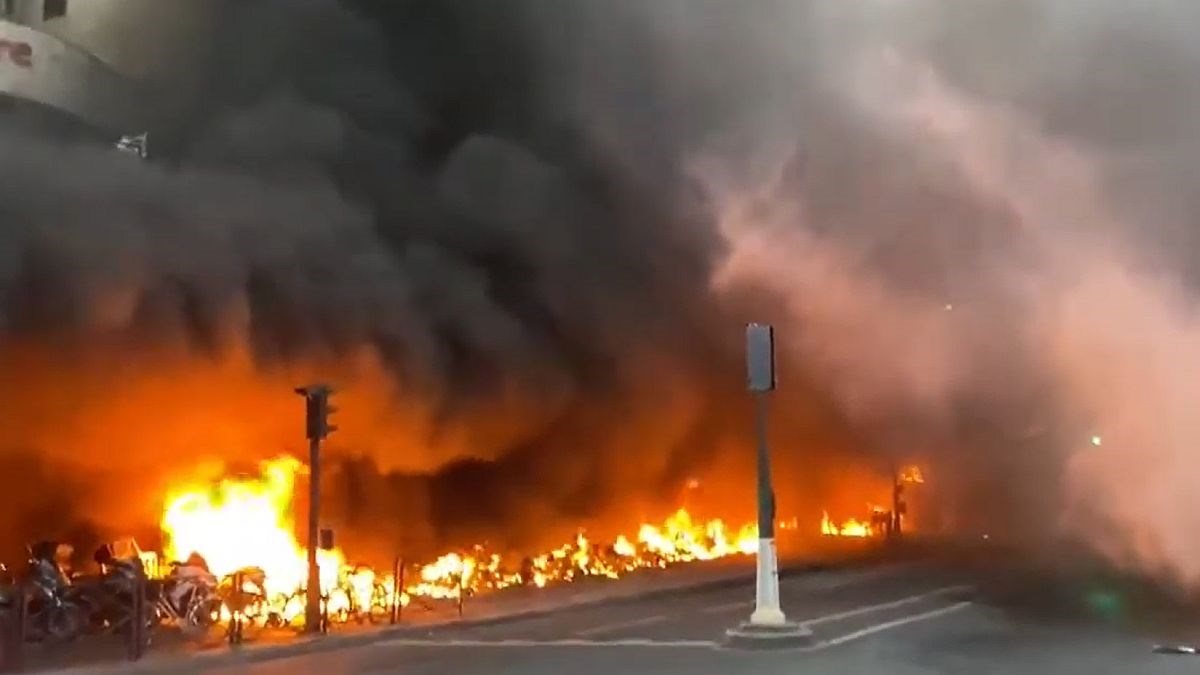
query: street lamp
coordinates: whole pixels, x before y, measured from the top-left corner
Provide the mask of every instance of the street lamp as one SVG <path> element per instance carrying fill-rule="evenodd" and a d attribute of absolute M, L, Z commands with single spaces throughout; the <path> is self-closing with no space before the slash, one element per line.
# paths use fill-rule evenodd
<path fill-rule="evenodd" d="M 747 385 L 755 400 L 757 451 L 758 548 L 756 578 L 755 608 L 748 621 L 726 632 L 733 646 L 762 647 L 793 647 L 812 642 L 812 634 L 808 628 L 788 621 L 781 607 L 776 546 L 774 534 L 775 499 L 770 470 L 770 456 L 767 431 L 768 395 L 776 386 L 774 331 L 771 325 L 749 324 L 746 330 Z"/>

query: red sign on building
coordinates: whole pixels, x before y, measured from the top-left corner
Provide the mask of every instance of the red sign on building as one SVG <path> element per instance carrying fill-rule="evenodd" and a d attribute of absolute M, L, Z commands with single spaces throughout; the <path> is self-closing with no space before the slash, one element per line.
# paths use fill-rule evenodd
<path fill-rule="evenodd" d="M 0 38 L 0 66 L 11 64 L 23 68 L 32 68 L 33 62 L 33 50 L 31 45 L 26 42 L 18 42 Z"/>

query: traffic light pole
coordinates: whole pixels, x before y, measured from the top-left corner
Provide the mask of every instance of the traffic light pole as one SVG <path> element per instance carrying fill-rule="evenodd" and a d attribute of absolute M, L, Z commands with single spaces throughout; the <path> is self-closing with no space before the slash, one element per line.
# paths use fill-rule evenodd
<path fill-rule="evenodd" d="M 321 545 L 320 514 L 321 463 L 320 459 L 321 441 L 337 428 L 329 423 L 329 417 L 336 409 L 328 403 L 333 390 L 325 384 L 315 384 L 295 389 L 295 393 L 305 397 L 305 425 L 309 446 L 310 485 L 307 542 L 307 573 L 305 616 L 305 632 L 313 634 L 321 632 L 324 624 L 322 605 L 318 551 Z"/>
<path fill-rule="evenodd" d="M 322 620 L 320 577 L 318 555 L 320 520 L 320 437 L 310 438 L 309 449 L 310 485 L 307 542 L 307 564 L 308 570 L 306 592 L 305 633 L 320 633 Z"/>

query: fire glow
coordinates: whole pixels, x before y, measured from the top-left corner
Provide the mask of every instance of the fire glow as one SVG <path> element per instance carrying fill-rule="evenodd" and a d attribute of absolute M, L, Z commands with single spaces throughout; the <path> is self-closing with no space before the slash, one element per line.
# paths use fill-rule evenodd
<path fill-rule="evenodd" d="M 264 462 L 259 476 L 227 478 L 215 484 L 190 485 L 169 494 L 161 524 L 167 540 L 166 555 L 176 561 L 195 553 L 204 557 L 212 573 L 221 579 L 247 568 L 260 568 L 265 575 L 263 604 L 255 613 L 277 615 L 288 623 L 302 614 L 307 552 L 294 535 L 293 501 L 297 479 L 304 468 L 297 460 L 287 457 Z M 643 523 L 634 536 L 619 535 L 608 545 L 590 541 L 581 530 L 571 542 L 525 560 L 518 570 L 506 569 L 499 555 L 478 547 L 468 552 L 451 552 L 409 572 L 398 604 L 407 605 L 413 598 L 444 599 L 520 585 L 542 586 L 588 578 L 616 578 L 638 569 L 664 568 L 672 564 L 754 554 L 759 534 L 754 523 L 731 529 L 720 519 L 700 521 L 681 508 L 660 524 Z M 362 566 L 351 566 L 341 550 L 319 551 L 321 589 L 331 615 L 350 608 L 389 607 L 394 599 L 394 577 Z"/>
<path fill-rule="evenodd" d="M 835 536 L 863 538 L 873 536 L 874 532 L 872 527 L 869 523 L 860 521 L 852 517 L 848 519 L 839 525 L 834 523 L 827 512 L 823 512 L 821 527 L 821 534 L 828 536 Z"/>
<path fill-rule="evenodd" d="M 295 541 L 290 513 L 296 478 L 301 466 L 296 459 L 285 458 L 265 463 L 261 478 L 244 480 L 226 479 L 210 489 L 186 489 L 169 497 L 161 525 L 168 538 L 167 556 L 172 559 L 182 559 L 195 551 L 203 556 L 213 574 L 222 577 L 246 568 L 259 567 L 268 572 L 268 591 L 286 591 L 302 586 L 307 574 L 305 550 Z M 344 562 L 339 552 L 321 551 L 322 589 L 328 591 L 337 579 L 334 575 Z"/>

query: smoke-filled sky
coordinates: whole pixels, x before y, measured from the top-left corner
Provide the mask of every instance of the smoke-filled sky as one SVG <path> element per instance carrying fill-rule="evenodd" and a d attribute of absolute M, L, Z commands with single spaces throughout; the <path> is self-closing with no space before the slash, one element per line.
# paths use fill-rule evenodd
<path fill-rule="evenodd" d="M 252 459 L 302 448 L 292 385 L 320 376 L 344 387 L 333 451 L 361 459 L 339 465 L 335 509 L 351 530 L 404 515 L 377 537 L 421 540 L 646 509 L 671 498 L 688 475 L 703 475 L 723 507 L 748 496 L 748 405 L 742 389 L 741 324 L 753 318 L 777 323 L 784 359 L 774 418 L 782 513 L 864 500 L 844 485 L 914 456 L 925 459 L 941 525 L 1077 535 L 1121 563 L 1200 582 L 1187 514 L 1200 511 L 1188 464 L 1200 370 L 1196 308 L 1196 124 L 1199 6 L 1186 0 L 861 0 L 857 1 L 711 0 L 413 1 L 245 0 L 224 15 L 196 106 L 161 141 L 166 156 L 147 164 L 101 149 L 0 129 L 0 284 L 4 284 L 1 418 L 12 463 L 51 477 L 65 464 L 81 465 L 79 498 L 101 523 L 155 516 L 153 500 L 115 499 L 114 487 L 140 477 L 150 494 L 209 459 Z M 49 518 L 44 498 L 14 492 L 20 523 Z"/>

